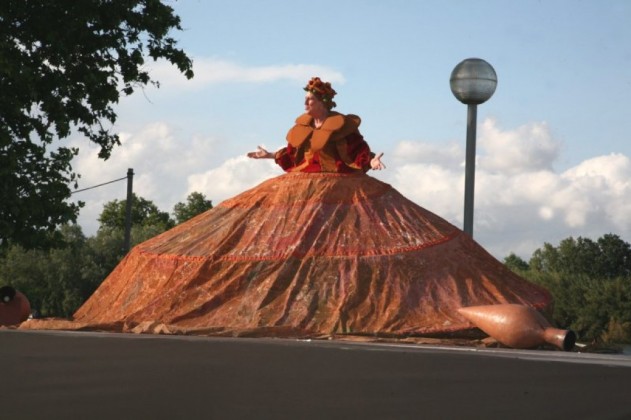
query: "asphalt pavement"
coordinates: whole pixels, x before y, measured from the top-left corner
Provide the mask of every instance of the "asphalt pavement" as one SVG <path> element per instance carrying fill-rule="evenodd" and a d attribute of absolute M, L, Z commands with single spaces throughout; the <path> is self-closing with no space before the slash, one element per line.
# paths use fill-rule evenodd
<path fill-rule="evenodd" d="M 74 332 L 5 330 L 0 330 L 0 418 L 7 419 L 531 419 L 631 419 L 631 357 L 627 355 L 603 355 L 549 351 L 462 348 L 419 345 L 402 345 L 337 341 L 198 337 Z"/>

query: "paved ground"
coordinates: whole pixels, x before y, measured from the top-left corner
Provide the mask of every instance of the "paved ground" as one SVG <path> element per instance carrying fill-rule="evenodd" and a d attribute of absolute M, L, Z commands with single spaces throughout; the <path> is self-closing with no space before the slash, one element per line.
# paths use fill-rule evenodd
<path fill-rule="evenodd" d="M 546 351 L 482 350 L 319 341 L 304 341 L 269 339 L 231 339 L 0 330 L 0 419 L 15 419 L 352 419 L 625 419 L 631 419 L 631 357 L 619 355 L 594 355 Z"/>

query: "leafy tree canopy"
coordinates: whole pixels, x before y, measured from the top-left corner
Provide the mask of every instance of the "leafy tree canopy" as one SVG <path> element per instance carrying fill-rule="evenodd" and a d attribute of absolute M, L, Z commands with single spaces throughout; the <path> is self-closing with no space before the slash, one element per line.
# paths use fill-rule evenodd
<path fill-rule="evenodd" d="M 185 203 L 180 202 L 175 205 L 173 211 L 177 225 L 187 220 L 212 208 L 212 200 L 207 200 L 204 194 L 197 192 L 192 192 L 187 198 L 187 202 Z"/>
<path fill-rule="evenodd" d="M 606 278 L 627 277 L 631 276 L 631 246 L 615 234 L 606 234 L 594 241 L 588 238 L 579 237 L 575 239 L 570 237 L 561 241 L 559 245 L 555 247 L 548 243 L 535 251 L 529 263 L 529 267 L 535 270 L 543 272 L 551 272 L 586 275 L 592 278 Z"/>
<path fill-rule="evenodd" d="M 0 284 L 9 284 L 24 293 L 28 298 L 34 312 L 46 316 L 70 316 L 83 301 L 92 293 L 99 283 L 92 273 L 97 269 L 90 256 L 90 251 L 86 246 L 86 239 L 78 225 L 62 225 L 59 230 L 64 242 L 64 247 L 45 250 L 32 249 L 27 250 L 17 245 L 10 246 L 5 258 L 0 258 Z"/>
<path fill-rule="evenodd" d="M 174 226 L 174 223 L 167 212 L 160 211 L 156 205 L 151 201 L 133 194 L 132 198 L 131 219 L 132 226 L 157 226 L 163 231 Z M 117 230 L 124 231 L 125 227 L 127 200 L 114 200 L 105 204 L 102 212 L 99 218 L 100 225 L 99 230 Z"/>
<path fill-rule="evenodd" d="M 0 125 L 0 246 L 5 247 L 10 243 L 33 247 L 55 241 L 56 227 L 69 221 L 76 221 L 80 205 L 66 202 L 79 176 L 72 171 L 71 161 L 79 149 L 52 145 L 55 140 L 68 137 L 74 129 L 101 147 L 99 157 L 107 159 L 115 146 L 120 144 L 118 135 L 111 128 L 117 117 L 114 106 L 122 95 L 130 95 L 139 87 L 159 83 L 152 79 L 144 65 L 146 59 L 165 59 L 176 66 L 188 79 L 193 76 L 191 61 L 169 34 L 171 30 L 181 30 L 180 20 L 171 7 L 158 0 L 54 0 L 2 0 L 0 4 Z"/>
<path fill-rule="evenodd" d="M 510 270 L 518 272 L 528 270 L 530 265 L 520 257 L 513 253 L 510 254 L 510 255 L 504 258 L 504 263 Z"/>
<path fill-rule="evenodd" d="M 582 340 L 592 340 L 611 343 L 631 342 L 631 272 L 631 246 L 615 234 L 606 234 L 596 240 L 580 237 L 576 238 L 570 237 L 563 240 L 556 247 L 548 243 L 534 252 L 528 264 L 513 254 L 505 258 L 505 264 L 514 271 L 547 288 L 554 298 L 552 318 L 557 325 L 575 330 Z"/>

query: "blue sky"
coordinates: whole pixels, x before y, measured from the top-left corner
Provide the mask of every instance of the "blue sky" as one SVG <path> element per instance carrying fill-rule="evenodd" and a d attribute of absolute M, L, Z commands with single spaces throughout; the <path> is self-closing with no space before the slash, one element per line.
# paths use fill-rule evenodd
<path fill-rule="evenodd" d="M 128 166 L 136 169 L 135 191 L 167 211 L 193 191 L 199 191 L 217 203 L 282 172 L 269 162 L 247 160 L 243 155 L 260 144 L 272 149 L 283 146 L 285 133 L 303 109 L 304 83 L 315 74 L 331 81 L 337 91 L 338 111 L 362 116 L 361 132 L 375 151 L 383 151 L 388 170 L 371 174 L 389 183 L 416 202 L 461 227 L 466 125 L 466 107 L 454 98 L 449 87 L 450 72 L 461 60 L 476 56 L 489 62 L 498 74 L 498 87 L 493 97 L 478 108 L 478 156 L 474 238 L 500 259 L 513 251 L 526 258 L 546 241 L 555 244 L 569 236 L 598 237 L 611 231 L 631 242 L 631 167 L 631 124 L 629 99 L 631 95 L 631 3 L 625 0 L 419 1 L 390 0 L 284 1 L 227 0 L 219 1 L 185 0 L 169 2 L 182 19 L 184 31 L 173 34 L 193 60 L 196 77 L 190 82 L 163 63 L 151 64 L 152 72 L 162 82 L 159 90 L 148 88 L 120 102 L 117 127 L 125 140 L 109 162 L 97 162 L 94 151 L 80 138 L 75 139 L 82 151 L 75 166 L 83 175 L 82 187 L 125 176 Z M 86 203 L 80 221 L 88 235 L 98 227 L 96 219 L 106 201 L 124 198 L 124 185 L 76 195 Z"/>

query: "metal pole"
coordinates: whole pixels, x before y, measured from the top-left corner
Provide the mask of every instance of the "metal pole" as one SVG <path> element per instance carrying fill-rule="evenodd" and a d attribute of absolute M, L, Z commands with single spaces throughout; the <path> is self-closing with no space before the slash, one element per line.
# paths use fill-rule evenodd
<path fill-rule="evenodd" d="M 134 173 L 132 168 L 129 168 L 127 174 L 127 191 L 126 208 L 125 225 L 124 248 L 124 252 L 126 253 L 130 250 L 131 234 L 131 221 L 133 194 L 133 177 Z"/>
<path fill-rule="evenodd" d="M 466 151 L 465 174 L 464 214 L 464 232 L 473 237 L 473 224 L 474 202 L 475 165 L 476 149 L 476 134 L 477 112 L 477 104 L 468 104 L 467 129 Z"/>

